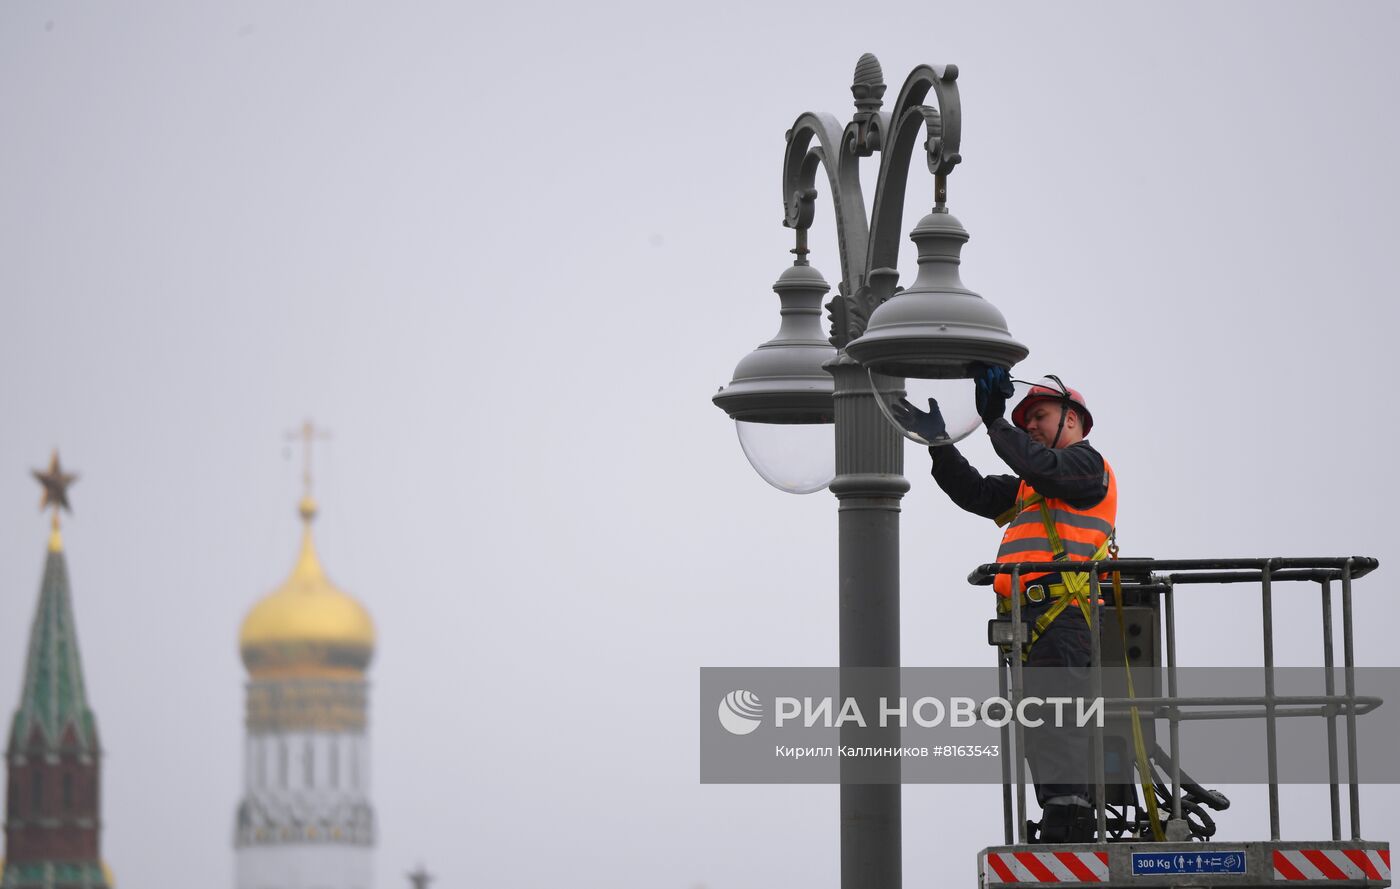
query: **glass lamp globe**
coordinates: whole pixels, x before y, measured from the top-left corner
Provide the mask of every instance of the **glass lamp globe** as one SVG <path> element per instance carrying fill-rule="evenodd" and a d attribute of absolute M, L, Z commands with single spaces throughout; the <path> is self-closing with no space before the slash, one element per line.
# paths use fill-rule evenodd
<path fill-rule="evenodd" d="M 784 492 L 803 494 L 825 489 L 835 477 L 833 379 L 826 366 L 837 354 L 822 328 L 822 297 L 830 288 L 817 270 L 800 259 L 784 271 L 773 287 L 782 302 L 779 333 L 740 361 L 729 384 L 712 398 L 735 422 L 740 445 L 751 464 L 765 481 Z"/>
<path fill-rule="evenodd" d="M 787 493 L 807 494 L 825 489 L 835 477 L 835 428 L 833 424 L 765 423 L 738 420 L 735 424 L 742 449 L 756 472 L 772 486 Z"/>
<path fill-rule="evenodd" d="M 941 446 L 955 443 L 966 438 L 980 427 L 982 422 L 976 411 L 974 381 L 970 379 L 906 379 L 904 397 L 914 408 L 924 412 L 929 412 L 929 399 L 935 399 L 946 428 L 946 435 L 930 439 L 905 427 L 893 414 L 891 407 L 901 399 L 898 389 L 892 392 L 874 385 L 874 375 L 872 371 L 872 388 L 877 392 L 876 401 L 886 419 L 908 440 L 924 446 Z"/>

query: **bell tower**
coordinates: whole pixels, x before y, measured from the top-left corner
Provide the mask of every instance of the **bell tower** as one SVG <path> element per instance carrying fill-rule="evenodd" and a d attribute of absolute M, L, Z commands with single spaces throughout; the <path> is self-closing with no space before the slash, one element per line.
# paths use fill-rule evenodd
<path fill-rule="evenodd" d="M 374 651 L 375 629 L 366 608 L 330 582 L 318 556 L 311 531 L 318 508 L 311 494 L 309 449 L 316 434 L 308 422 L 302 434 L 307 453 L 303 495 L 299 508 L 303 526 L 300 554 L 286 582 L 252 606 L 243 623 L 239 639 L 242 660 L 247 671 L 244 760 L 244 794 L 237 813 L 235 831 L 236 889 L 372 889 L 372 854 L 375 826 L 369 790 L 368 701 L 367 669 Z"/>

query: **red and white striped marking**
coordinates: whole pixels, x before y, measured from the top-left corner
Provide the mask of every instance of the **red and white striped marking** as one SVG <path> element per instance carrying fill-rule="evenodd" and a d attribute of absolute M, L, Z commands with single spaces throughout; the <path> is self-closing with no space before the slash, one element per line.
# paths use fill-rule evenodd
<path fill-rule="evenodd" d="M 1378 881 L 1391 879 L 1389 850 L 1371 850 L 1357 849 L 1303 850 L 1275 850 L 1273 854 L 1274 880 L 1347 880 L 1366 879 Z"/>
<path fill-rule="evenodd" d="M 1080 852 L 1028 852 L 1001 853 L 989 852 L 986 856 L 985 879 L 987 885 L 1006 883 L 1107 883 L 1109 878 L 1109 853 L 1092 851 Z"/>

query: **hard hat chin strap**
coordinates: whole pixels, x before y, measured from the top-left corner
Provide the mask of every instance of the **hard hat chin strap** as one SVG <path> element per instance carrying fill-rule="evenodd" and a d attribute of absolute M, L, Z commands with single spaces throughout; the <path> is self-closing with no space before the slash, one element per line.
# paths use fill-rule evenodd
<path fill-rule="evenodd" d="M 1051 450 L 1057 447 L 1065 426 L 1069 407 L 1068 403 L 1061 401 L 1061 412 L 1056 434 L 1050 446 Z"/>

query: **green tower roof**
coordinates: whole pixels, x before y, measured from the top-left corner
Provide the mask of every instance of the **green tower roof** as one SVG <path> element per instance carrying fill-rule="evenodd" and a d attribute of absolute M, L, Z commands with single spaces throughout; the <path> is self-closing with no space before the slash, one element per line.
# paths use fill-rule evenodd
<path fill-rule="evenodd" d="M 100 752 L 95 719 L 88 705 L 81 665 L 65 555 L 56 526 L 50 541 L 37 609 L 31 629 L 24 682 L 19 706 L 14 716 L 9 737 L 9 751 L 15 753 L 32 749 L 31 741 L 46 750 L 72 749 L 93 754 Z"/>

